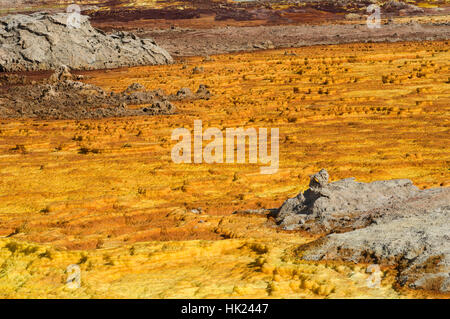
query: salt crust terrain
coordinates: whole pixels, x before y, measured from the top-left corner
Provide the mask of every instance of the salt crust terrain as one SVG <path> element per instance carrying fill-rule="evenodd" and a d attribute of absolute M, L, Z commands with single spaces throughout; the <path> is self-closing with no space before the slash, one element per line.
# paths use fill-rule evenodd
<path fill-rule="evenodd" d="M 0 181 L 0 215 L 0 295 L 9 298 L 31 297 L 206 298 L 230 297 L 315 298 L 366 297 L 402 298 L 435 297 L 448 298 L 449 237 L 448 230 L 448 120 L 449 116 L 448 21 L 447 8 L 421 8 L 391 0 L 384 4 L 383 32 L 367 36 L 364 24 L 366 1 L 355 1 L 342 12 L 338 2 L 314 3 L 304 8 L 282 7 L 260 9 L 258 1 L 239 12 L 239 6 L 199 1 L 192 10 L 181 11 L 193 17 L 171 19 L 178 9 L 158 7 L 156 12 L 140 10 L 146 17 L 138 18 L 136 10 L 115 6 L 117 11 L 91 7 L 87 12 L 93 25 L 108 31 L 94 30 L 83 17 L 83 25 L 91 30 L 103 53 L 81 49 L 82 64 L 58 54 L 58 41 L 37 41 L 42 34 L 24 35 L 27 17 L 2 24 L 2 52 L 22 52 L 17 61 L 3 57 L 3 64 L 15 71 L 57 69 L 56 73 L 1 74 Z M 174 165 L 170 159 L 170 130 L 177 127 L 191 127 L 194 119 L 201 118 L 207 127 L 280 127 L 281 168 L 272 177 L 260 176 L 256 165 Z M 71 291 L 65 284 L 69 264 L 78 264 L 82 271 L 82 287 Z M 67 108 L 48 113 L 48 103 L 60 99 L 68 101 L 75 96 L 85 113 Z M 149 53 L 147 60 L 124 60 L 113 44 Z M 175 56 L 196 55 L 178 59 L 171 65 L 78 72 L 72 69 L 99 69 L 142 64 L 172 63 L 168 51 Z M 441 39 L 445 41 L 337 45 L 306 47 L 312 44 Z M 369 287 L 371 263 L 381 267 L 380 285 Z M 307 46 L 300 49 L 277 50 L 212 56 L 208 54 L 280 48 Z M 339 25 L 331 38 L 319 30 L 333 19 Z M 165 13 L 166 19 L 150 19 L 160 30 L 145 27 L 147 18 Z M 295 32 L 299 27 L 312 38 L 303 43 Z M 44 21 L 55 15 L 35 13 L 32 17 Z M 33 45 L 33 53 L 23 45 L 15 48 L 16 40 Z M 43 102 L 34 109 L 34 93 Z M 53 0 L 44 3 L 47 9 L 56 4 Z M 40 3 L 34 3 L 32 11 L 41 10 Z M 217 30 L 203 30 L 212 22 Z M 95 101 L 93 109 L 82 104 Z M 295 26 L 299 21 L 312 27 Z M 244 41 L 236 41 L 240 30 Z M 150 36 L 166 49 L 158 48 Z M 63 24 L 65 15 L 56 13 Z"/>
<path fill-rule="evenodd" d="M 410 179 L 420 190 L 448 186 L 448 66 L 448 42 L 437 42 L 382 44 L 350 44 L 213 56 L 209 59 L 198 57 L 187 58 L 170 65 L 75 73 L 83 83 L 94 85 L 108 92 L 123 92 L 135 82 L 149 91 L 159 88 L 167 92 L 176 92 L 184 87 L 193 90 L 203 84 L 212 92 L 209 99 L 183 99 L 173 102 L 178 114 L 79 120 L 1 120 L 0 194 L 1 214 L 1 291 L 3 297 L 210 297 L 283 297 L 287 298 L 380 297 L 396 298 L 445 297 L 438 265 L 445 260 L 437 257 L 424 263 L 405 262 L 414 255 L 396 254 L 391 245 L 386 248 L 397 257 L 384 260 L 385 252 L 377 249 L 384 243 L 375 235 L 377 224 L 344 233 L 324 235 L 310 230 L 284 230 L 265 208 L 278 208 L 287 199 L 308 188 L 310 176 L 326 166 L 332 182 L 352 176 L 360 183 L 399 178 Z M 269 178 L 259 175 L 259 165 L 175 165 L 170 158 L 170 130 L 179 127 L 192 128 L 193 120 L 202 118 L 205 127 L 280 127 L 280 170 Z M 72 291 L 65 286 L 67 265 L 80 264 L 82 272 L 82 288 Z M 351 245 L 352 254 L 325 253 L 345 244 L 360 232 L 365 232 L 370 242 Z M 369 288 L 367 268 L 373 262 L 380 263 L 382 274 L 380 288 Z M 417 238 L 417 262 L 424 256 L 421 246 L 432 252 L 447 246 L 428 246 L 435 239 Z M 422 285 L 421 273 L 437 274 L 435 283 Z M 44 81 L 50 75 L 30 75 L 24 83 Z M 6 90 L 12 84 L 8 80 L 0 82 Z M 415 218 L 423 218 L 412 211 L 411 228 Z M 410 234 L 421 235 L 423 225 Z M 18 78 L 14 87 L 25 85 Z M 413 185 L 401 182 L 407 190 Z M 443 214 L 429 211 L 431 216 Z"/>

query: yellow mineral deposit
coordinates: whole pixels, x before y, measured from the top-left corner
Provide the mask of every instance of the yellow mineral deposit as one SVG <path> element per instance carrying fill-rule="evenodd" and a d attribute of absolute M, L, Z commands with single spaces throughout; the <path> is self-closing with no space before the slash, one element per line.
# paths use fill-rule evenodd
<path fill-rule="evenodd" d="M 231 214 L 235 210 L 279 207 L 284 200 L 307 188 L 309 175 L 325 167 L 333 180 L 351 176 L 362 182 L 406 177 L 422 188 L 449 186 L 450 151 L 448 147 L 450 104 L 449 41 L 415 43 L 331 45 L 214 56 L 209 62 L 199 57 L 186 58 L 173 65 L 84 72 L 86 82 L 98 85 L 107 90 L 121 91 L 136 81 L 149 89 L 160 88 L 170 94 L 185 86 L 195 91 L 201 83 L 207 85 L 212 93 L 211 99 L 175 102 L 178 111 L 176 115 L 75 121 L 3 120 L 0 127 L 0 298 L 42 297 L 167 298 L 306 298 L 373 297 L 396 298 L 437 297 L 430 293 L 396 287 L 396 269 L 382 268 L 381 289 L 367 288 L 367 265 L 324 262 L 306 262 L 300 258 L 300 247 L 317 238 L 305 233 L 280 230 L 267 215 Z M 260 175 L 259 165 L 247 162 L 243 164 L 174 164 L 171 159 L 171 131 L 184 126 L 191 130 L 195 119 L 202 120 L 204 128 L 268 127 L 280 129 L 280 168 L 274 175 Z M 78 264 L 81 272 L 81 288 L 71 289 L 66 285 L 68 265 Z M 204 71 L 193 75 L 193 67 L 202 67 Z M 96 152 L 81 152 L 87 148 Z"/>

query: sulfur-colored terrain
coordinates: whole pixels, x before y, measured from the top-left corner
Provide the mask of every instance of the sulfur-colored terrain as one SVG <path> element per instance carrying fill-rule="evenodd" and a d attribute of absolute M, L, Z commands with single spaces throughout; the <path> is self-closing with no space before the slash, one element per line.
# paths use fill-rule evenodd
<path fill-rule="evenodd" d="M 279 207 L 284 200 L 307 188 L 310 174 L 326 167 L 333 181 L 351 176 L 362 182 L 406 177 L 422 188 L 450 185 L 449 121 L 450 117 L 450 46 L 448 41 L 383 44 L 351 44 L 221 55 L 206 59 L 199 57 L 185 58 L 172 65 L 84 72 L 86 82 L 97 85 L 106 90 L 121 91 L 136 81 L 149 89 L 160 89 L 172 94 L 183 87 L 197 89 L 201 83 L 210 87 L 212 99 L 174 102 L 178 110 L 176 115 L 75 121 L 0 120 L 0 283 L 0 298 L 36 297 L 199 298 L 303 298 L 376 297 L 393 298 L 448 297 L 396 286 L 396 269 L 384 268 L 381 288 L 367 288 L 367 265 L 302 261 L 299 256 L 299 246 L 317 239 L 305 233 L 281 231 L 267 215 L 231 213 L 236 210 Z M 171 130 L 181 127 L 192 129 L 195 119 L 203 120 L 203 128 L 255 127 L 280 128 L 280 169 L 274 175 L 260 175 L 260 164 L 173 164 Z M 66 287 L 67 266 L 78 263 L 82 271 L 82 288 L 72 290 Z"/>

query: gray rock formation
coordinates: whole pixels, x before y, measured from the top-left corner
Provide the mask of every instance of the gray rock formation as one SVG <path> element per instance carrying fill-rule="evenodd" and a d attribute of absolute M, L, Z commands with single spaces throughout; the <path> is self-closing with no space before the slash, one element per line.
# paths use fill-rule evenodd
<path fill-rule="evenodd" d="M 61 13 L 52 15 L 40 12 L 29 15 L 11 15 L 0 18 L 0 71 L 14 72 L 19 71 L 31 71 L 56 69 L 62 65 L 66 65 L 72 69 L 100 69 L 142 65 L 165 64 L 173 62 L 171 56 L 151 39 L 140 39 L 131 33 L 121 32 L 109 35 L 92 27 L 87 16 L 79 15 L 75 18 L 69 14 Z"/>
<path fill-rule="evenodd" d="M 423 205 L 430 203 L 439 196 L 446 196 L 447 206 L 431 209 L 422 212 L 418 210 L 405 212 L 405 215 L 399 215 L 399 212 L 394 212 L 376 220 L 373 224 L 365 228 L 339 234 L 332 234 L 322 239 L 311 248 L 304 252 L 303 258 L 309 260 L 334 260 L 369 263 L 383 265 L 396 265 L 398 270 L 398 282 L 402 285 L 407 285 L 412 288 L 419 288 L 446 293 L 450 292 L 450 229 L 449 225 L 450 217 L 450 193 L 448 189 L 439 191 L 440 194 L 430 194 L 421 199 Z"/>
<path fill-rule="evenodd" d="M 325 170 L 311 176 L 310 188 L 296 197 L 287 200 L 276 214 L 277 221 L 286 229 L 303 229 L 315 232 L 332 233 L 302 248 L 302 258 L 309 260 L 338 260 L 342 261 L 372 263 L 383 265 L 396 265 L 398 270 L 398 283 L 414 288 L 422 288 L 446 293 L 450 292 L 450 188 L 440 188 L 425 190 L 419 190 L 408 180 L 379 181 L 371 183 L 360 183 L 349 178 L 328 184 L 328 174 Z"/>
<path fill-rule="evenodd" d="M 211 92 L 208 90 L 208 86 L 204 85 L 205 84 L 200 84 L 198 90 L 194 93 L 188 88 L 182 88 L 178 91 L 177 91 L 176 95 L 171 95 L 170 94 L 169 99 L 174 101 L 188 99 L 186 100 L 193 99 L 202 99 L 209 100 L 211 96 Z"/>
<path fill-rule="evenodd" d="M 345 179 L 328 184 L 329 176 L 327 170 L 323 170 L 311 176 L 309 189 L 293 198 L 287 200 L 280 208 L 276 219 L 279 224 L 286 229 L 302 229 L 314 232 L 340 232 L 363 227 L 369 224 L 377 213 L 377 209 L 385 208 L 418 194 L 419 190 L 408 180 L 377 181 L 372 183 L 365 183 L 357 182 L 352 178 Z"/>

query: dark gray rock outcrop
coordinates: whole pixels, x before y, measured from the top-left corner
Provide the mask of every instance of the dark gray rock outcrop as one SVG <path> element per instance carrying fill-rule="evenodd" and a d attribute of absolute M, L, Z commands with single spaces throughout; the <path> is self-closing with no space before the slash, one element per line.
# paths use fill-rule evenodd
<path fill-rule="evenodd" d="M 136 116 L 143 115 L 158 115 L 173 114 L 176 110 L 166 96 L 157 91 L 123 92 L 119 93 L 107 92 L 96 86 L 68 79 L 52 83 L 27 85 L 9 88 L 7 94 L 0 94 L 0 118 L 25 118 L 48 119 L 96 119 L 110 117 Z M 128 105 L 141 105 L 141 108 L 128 108 Z"/>
<path fill-rule="evenodd" d="M 40 12 L 29 15 L 11 15 L 0 18 L 0 71 L 8 72 L 46 70 L 56 69 L 62 65 L 66 65 L 72 69 L 100 69 L 142 65 L 166 64 L 174 62 L 168 52 L 160 47 L 151 39 L 141 39 L 131 33 L 120 32 L 109 35 L 92 27 L 87 16 L 79 15 L 75 24 L 71 22 L 69 14 L 61 13 L 52 15 Z"/>
<path fill-rule="evenodd" d="M 188 95 L 178 94 L 167 95 L 162 89 L 148 90 L 141 83 L 133 83 L 121 92 L 108 92 L 97 86 L 81 82 L 84 76 L 72 74 L 67 66 L 61 66 L 50 76 L 39 81 L 31 80 L 26 76 L 5 73 L 0 75 L 0 118 L 18 118 L 53 119 L 94 119 L 112 117 L 153 115 L 168 115 L 176 113 L 176 107 L 171 103 L 174 101 L 208 99 L 210 94 L 205 85 L 200 85 L 197 93 L 193 93 L 189 88 L 184 88 L 178 92 L 192 92 Z"/>
<path fill-rule="evenodd" d="M 134 83 L 122 92 L 107 92 L 97 86 L 84 83 L 79 81 L 82 76 L 72 74 L 67 66 L 60 66 L 48 79 L 44 79 L 40 82 L 24 83 L 17 85 L 10 83 L 6 90 L 0 90 L 0 118 L 25 118 L 48 119 L 95 119 L 109 117 L 148 115 L 165 115 L 175 113 L 176 109 L 169 100 L 171 96 L 166 96 L 162 90 L 147 91 L 145 87 L 138 83 Z M 133 109 L 127 106 L 134 105 Z M 0 78 L 0 89 L 2 82 Z"/>

